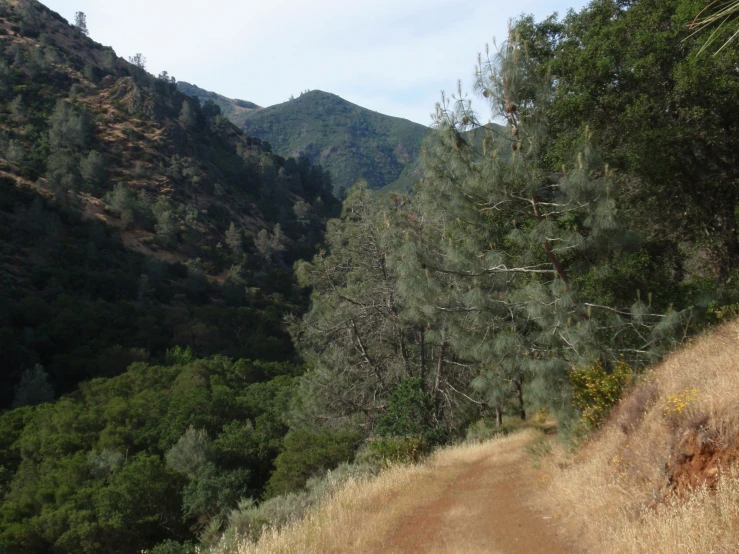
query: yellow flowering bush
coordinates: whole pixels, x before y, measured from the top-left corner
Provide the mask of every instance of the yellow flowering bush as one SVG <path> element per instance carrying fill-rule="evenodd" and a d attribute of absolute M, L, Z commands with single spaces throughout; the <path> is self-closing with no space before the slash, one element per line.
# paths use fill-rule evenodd
<path fill-rule="evenodd" d="M 606 372 L 599 361 L 584 367 L 575 369 L 570 373 L 569 378 L 573 392 L 573 405 L 582 415 L 582 420 L 587 426 L 595 428 L 600 426 L 611 409 L 621 397 L 623 389 L 633 381 L 634 372 L 630 365 L 621 359 L 620 361 L 616 362 L 611 373 Z"/>
<path fill-rule="evenodd" d="M 664 418 L 670 418 L 678 416 L 697 400 L 699 396 L 698 390 L 695 388 L 688 388 L 681 392 L 673 395 L 669 395 L 663 407 L 662 412 Z"/>

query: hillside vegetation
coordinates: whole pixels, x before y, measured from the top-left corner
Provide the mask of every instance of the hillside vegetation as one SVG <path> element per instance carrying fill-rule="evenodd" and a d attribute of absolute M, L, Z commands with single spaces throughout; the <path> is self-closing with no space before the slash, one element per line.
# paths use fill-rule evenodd
<path fill-rule="evenodd" d="M 737 398 L 739 387 L 739 322 L 733 321 L 700 338 L 647 373 L 616 407 L 604 427 L 573 456 L 561 450 L 546 463 L 547 482 L 541 497 L 543 504 L 567 523 L 569 532 L 580 538 L 583 552 L 604 553 L 673 553 L 698 554 L 736 551 L 739 535 L 739 405 Z"/>
<path fill-rule="evenodd" d="M 481 49 L 471 96 L 461 90 L 439 100 L 432 130 L 362 110 L 324 92 L 309 92 L 280 106 L 252 111 L 244 124 L 270 127 L 270 143 L 244 133 L 224 116 L 218 99 L 185 96 L 165 71 L 156 78 L 146 73 L 141 55 L 125 61 L 34 0 L 0 0 L 0 344 L 6 369 L 0 377 L 0 549 L 10 553 L 185 554 L 260 536 L 312 512 L 338 484 L 398 462 L 418 462 L 441 445 L 500 434 L 517 422 L 556 417 L 562 437 L 572 442 L 597 432 L 615 404 L 654 364 L 733 313 L 739 303 L 738 207 L 739 50 L 727 48 L 705 57 L 703 40 L 687 28 L 703 7 L 699 0 L 595 1 L 562 19 L 520 17 L 497 49 Z M 718 411 L 731 398 L 717 396 L 708 370 L 695 386 L 685 377 L 644 401 L 646 422 L 659 416 L 687 436 L 683 449 L 732 448 L 720 442 L 736 430 Z M 657 513 L 691 483 L 676 460 L 663 496 L 653 495 Z M 374 192 L 414 164 L 420 169 L 412 195 Z M 635 483 L 660 488 L 652 466 L 633 461 Z M 277 146 L 335 166 L 335 177 L 306 157 L 281 157 Z M 706 417 L 680 422 L 707 393 Z M 331 190 L 353 182 L 340 207 Z M 530 449 L 542 458 L 549 443 L 537 439 Z M 729 28 L 720 28 L 716 39 L 729 39 Z"/>
<path fill-rule="evenodd" d="M 287 102 L 245 114 L 241 126 L 247 134 L 269 142 L 275 152 L 288 156 L 303 156 L 327 169 L 332 174 L 335 190 L 347 189 L 359 179 L 364 179 L 373 190 L 392 185 L 405 193 L 422 177 L 418 165 L 422 145 L 429 133 L 428 128 L 404 119 L 383 115 L 358 106 L 330 93 L 316 90 L 306 92 Z"/>
<path fill-rule="evenodd" d="M 189 96 L 196 97 L 204 104 L 208 101 L 211 101 L 220 107 L 222 114 L 235 124 L 237 127 L 242 128 L 247 115 L 252 111 L 261 109 L 261 107 L 251 102 L 244 100 L 228 98 L 216 93 L 202 89 L 195 85 L 182 81 L 177 81 L 177 89 Z"/>
<path fill-rule="evenodd" d="M 327 477 L 328 492 L 300 518 L 272 521 L 281 525 L 265 530 L 259 539 L 226 539 L 214 552 L 227 554 L 362 552 L 464 552 L 673 553 L 698 554 L 735 552 L 739 539 L 739 408 L 736 397 L 739 384 L 739 320 L 712 329 L 646 372 L 636 385 L 629 389 L 600 430 L 574 449 L 543 435 L 533 427 L 504 438 L 500 436 L 477 443 L 479 435 L 471 434 L 467 443 L 441 449 L 419 464 L 394 465 L 375 475 L 358 467 L 353 474 L 340 471 Z M 490 475 L 503 475 L 511 489 L 502 504 L 490 504 Z M 511 474 L 510 463 L 537 468 Z M 537 509 L 538 513 L 522 513 L 519 504 Z M 470 474 L 474 475 L 474 491 L 465 487 Z M 482 459 L 488 473 L 475 469 Z M 518 519 L 509 523 L 506 519 L 513 511 Z M 481 491 L 486 498 L 474 496 Z"/>
<path fill-rule="evenodd" d="M 225 354 L 240 357 L 291 357 L 289 340 L 280 327 L 280 310 L 293 311 L 304 300 L 292 287 L 290 266 L 296 258 L 310 254 L 321 233 L 322 222 L 336 210 L 328 174 L 304 160 L 284 159 L 270 153 L 257 139 L 248 138 L 224 118 L 213 103 L 202 106 L 179 92 L 166 74 L 154 79 L 141 68 L 123 61 L 36 2 L 0 2 L 0 176 L 1 188 L 0 229 L 3 235 L 0 269 L 2 289 L 0 333 L 6 364 L 0 396 L 0 407 L 8 407 L 22 370 L 42 364 L 56 392 L 70 392 L 80 379 L 120 373 L 131 360 L 162 356 L 173 346 L 190 346 L 198 355 Z"/>
<path fill-rule="evenodd" d="M 141 59 L 126 62 L 35 0 L 1 0 L 0 5 L 0 346 L 3 352 L 0 393 L 0 552 L 140 552 L 165 540 L 196 541 L 203 528 L 246 496 L 262 495 L 288 429 L 283 420 L 296 378 L 304 369 L 282 321 L 286 313 L 300 314 L 308 299 L 295 283 L 291 266 L 297 258 L 312 255 L 328 217 L 338 213 L 328 173 L 304 159 L 283 159 L 230 123 L 213 102 L 203 104 L 178 91 L 166 72 L 155 78 L 146 72 Z M 197 450 L 200 461 L 178 466 L 175 454 L 185 448 Z"/>

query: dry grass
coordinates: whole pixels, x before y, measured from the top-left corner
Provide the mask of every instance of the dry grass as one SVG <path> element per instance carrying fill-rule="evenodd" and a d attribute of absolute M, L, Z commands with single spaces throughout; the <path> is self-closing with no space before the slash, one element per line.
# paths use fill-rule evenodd
<path fill-rule="evenodd" d="M 647 552 L 714 553 L 739 551 L 739 482 L 727 466 L 736 459 L 739 430 L 739 322 L 732 322 L 697 340 L 656 367 L 615 410 L 608 423 L 574 457 L 560 449 L 546 462 L 547 482 L 542 491 L 542 502 L 564 520 L 571 533 L 578 538 L 585 552 Z M 693 491 L 684 486 L 676 494 L 674 485 L 680 473 L 715 485 L 717 473 L 720 477 L 716 491 L 703 490 Z M 713 466 L 706 463 L 706 449 L 714 453 Z M 715 458 L 723 455 L 725 463 L 717 466 Z"/>
<path fill-rule="evenodd" d="M 361 553 L 382 551 L 382 542 L 393 529 L 401 514 L 408 514 L 432 502 L 444 486 L 471 465 L 484 459 L 486 464 L 501 461 L 513 451 L 520 451 L 532 438 L 535 431 L 527 430 L 509 437 L 485 443 L 451 447 L 437 451 L 424 464 L 393 466 L 376 477 L 354 479 L 339 488 L 303 519 L 278 530 L 267 530 L 257 544 L 246 540 L 234 547 L 223 545 L 214 554 L 280 554 L 297 553 L 306 554 Z M 447 548 L 443 552 L 453 552 Z"/>

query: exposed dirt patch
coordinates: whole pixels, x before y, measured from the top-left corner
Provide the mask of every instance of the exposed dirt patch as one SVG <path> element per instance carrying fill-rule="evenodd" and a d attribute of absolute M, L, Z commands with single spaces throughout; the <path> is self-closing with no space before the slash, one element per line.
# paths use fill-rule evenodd
<path fill-rule="evenodd" d="M 671 453 L 666 465 L 666 470 L 671 490 L 681 494 L 701 486 L 706 486 L 715 490 L 719 476 L 729 471 L 733 465 L 739 463 L 739 436 L 727 446 L 726 441 L 722 441 L 712 434 L 703 430 L 690 430 L 683 433 L 678 443 Z"/>
<path fill-rule="evenodd" d="M 501 443 L 500 450 L 480 458 L 440 468 L 430 476 L 438 493 L 430 501 L 399 515 L 395 525 L 382 541 L 381 546 L 374 552 L 386 554 L 442 554 L 461 553 L 470 554 L 521 553 L 531 554 L 542 553 L 555 554 L 572 552 L 562 536 L 563 532 L 556 524 L 551 515 L 540 512 L 528 503 L 532 492 L 542 473 L 531 468 L 520 443 L 514 441 Z M 405 494 L 414 494 L 412 489 Z"/>

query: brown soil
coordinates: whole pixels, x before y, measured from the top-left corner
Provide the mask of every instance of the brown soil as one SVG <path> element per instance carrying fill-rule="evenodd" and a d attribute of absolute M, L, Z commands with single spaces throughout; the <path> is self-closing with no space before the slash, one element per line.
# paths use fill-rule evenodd
<path fill-rule="evenodd" d="M 669 488 L 679 494 L 687 492 L 701 486 L 705 486 L 714 489 L 721 474 L 730 470 L 739 460 L 739 437 L 728 445 L 716 435 L 701 429 L 697 431 L 691 430 L 684 432 L 670 456 L 666 465 L 666 472 L 669 482 Z"/>
<path fill-rule="evenodd" d="M 540 553 L 555 554 L 572 552 L 561 535 L 565 534 L 550 514 L 542 513 L 529 504 L 533 489 L 544 477 L 542 472 L 533 469 L 519 442 L 501 444 L 501 451 L 486 457 L 435 469 L 431 479 L 434 483 L 435 498 L 398 515 L 396 523 L 375 552 L 386 554 L 449 554 L 454 553 L 475 554 L 518 553 L 533 554 Z"/>

